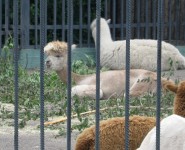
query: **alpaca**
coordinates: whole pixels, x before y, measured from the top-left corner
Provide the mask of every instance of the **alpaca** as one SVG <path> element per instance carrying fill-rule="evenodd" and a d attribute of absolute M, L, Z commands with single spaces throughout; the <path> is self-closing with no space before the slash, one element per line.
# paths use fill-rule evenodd
<path fill-rule="evenodd" d="M 184 150 L 185 148 L 185 118 L 182 117 L 174 114 L 172 115 L 171 115 L 161 121 L 160 129 L 160 150 Z M 137 150 L 148 150 L 148 149 L 152 150 L 156 150 L 156 127 L 154 127 L 147 135 L 144 139 L 141 145 Z"/>
<path fill-rule="evenodd" d="M 101 18 L 100 21 L 100 29 L 101 33 L 100 38 L 100 50 L 101 66 L 105 66 L 110 68 L 111 69 L 125 69 L 125 58 L 124 60 L 126 53 L 126 40 L 118 41 L 114 41 L 112 40 L 110 30 L 108 24 L 110 20 L 106 21 L 105 19 Z M 157 40 L 143 39 L 135 39 L 130 41 L 130 63 L 131 69 L 144 69 L 152 71 L 156 71 L 157 69 Z M 164 42 L 162 42 L 162 71 L 166 71 L 171 69 L 171 68 L 175 70 L 180 69 L 185 69 L 185 58 L 179 51 L 179 50 L 172 45 L 168 43 Z M 92 22 L 91 26 L 92 34 L 95 44 L 96 46 L 96 19 Z M 170 65 L 170 61 L 173 61 L 172 66 Z"/>
<path fill-rule="evenodd" d="M 161 133 L 160 138 L 161 136 L 160 143 L 160 149 L 162 150 L 166 150 L 166 149 L 170 150 L 174 150 L 174 149 L 178 150 L 182 150 L 185 149 L 185 81 L 181 81 L 178 85 L 172 84 L 173 83 L 169 84 L 166 85 L 167 89 L 168 89 L 176 94 L 174 100 L 174 109 L 173 111 L 175 115 L 172 115 L 166 118 L 161 121 Z M 156 136 L 156 128 L 153 128 L 147 135 L 143 141 L 139 149 L 137 150 L 148 150 L 150 147 L 150 150 L 155 150 Z"/>
<path fill-rule="evenodd" d="M 66 83 L 67 81 L 67 43 L 58 41 L 54 41 L 49 43 L 44 47 L 44 51 L 47 56 L 46 60 L 46 64 L 47 68 L 51 69 L 56 71 L 62 82 Z M 125 86 L 125 70 L 113 70 L 109 71 L 101 72 L 100 77 L 101 78 L 100 83 L 100 99 L 114 98 L 125 95 L 124 94 Z M 149 71 L 141 69 L 134 69 L 130 70 L 130 96 L 136 97 L 137 96 L 141 96 L 147 93 L 155 94 L 156 92 L 156 79 L 157 77 L 156 73 Z M 72 78 L 76 85 L 72 88 L 71 93 L 72 91 L 72 96 L 76 95 L 80 97 L 88 96 L 89 97 L 95 99 L 96 93 L 96 76 L 95 74 L 87 75 L 80 75 L 72 72 Z M 165 78 L 161 78 L 162 80 L 162 85 L 168 80 Z"/>
<path fill-rule="evenodd" d="M 110 119 L 103 121 L 100 122 L 100 148 L 101 150 L 105 150 L 124 149 L 124 137 L 125 133 L 124 129 L 125 119 L 124 117 L 119 117 L 121 118 L 116 118 Z M 129 124 L 130 146 L 130 150 L 134 150 L 138 148 L 140 145 L 142 141 L 150 130 L 155 126 L 155 118 L 153 117 L 139 116 L 133 116 L 135 117 L 130 116 L 129 120 L 130 126 Z M 167 81 L 163 86 L 167 89 L 176 93 L 176 95 L 174 99 L 174 110 L 173 110 L 176 115 L 180 115 L 181 117 L 185 117 L 185 92 L 184 94 L 185 88 L 185 81 L 181 82 L 178 87 L 173 83 L 169 81 L 170 82 Z M 95 142 L 95 126 L 91 126 L 91 127 L 86 129 L 77 137 L 76 144 L 76 149 L 74 150 L 94 150 Z M 172 132 L 172 131 L 176 132 L 175 128 L 172 130 L 167 130 Z M 150 149 L 150 145 L 148 145 L 148 149 L 147 150 Z M 155 131 L 151 133 L 155 134 Z M 183 128 L 185 127 L 183 123 Z M 139 149 L 142 150 L 146 150 L 145 149 L 141 149 Z"/>
<path fill-rule="evenodd" d="M 117 150 L 122 149 L 124 148 L 124 144 L 125 134 L 124 136 L 125 128 L 124 130 L 125 122 L 125 118 L 121 117 L 116 117 L 118 118 L 114 118 L 103 121 L 101 121 L 100 126 L 100 149 L 103 150 Z M 130 145 L 130 150 L 135 150 L 140 144 L 146 135 L 150 130 L 152 128 L 155 126 L 155 118 L 151 117 L 139 116 L 133 116 L 129 118 L 129 131 L 131 131 L 129 135 L 130 135 Z M 91 126 L 91 127 L 84 130 L 77 138 L 76 147 L 75 145 L 75 150 L 94 150 L 95 148 L 95 126 Z"/>

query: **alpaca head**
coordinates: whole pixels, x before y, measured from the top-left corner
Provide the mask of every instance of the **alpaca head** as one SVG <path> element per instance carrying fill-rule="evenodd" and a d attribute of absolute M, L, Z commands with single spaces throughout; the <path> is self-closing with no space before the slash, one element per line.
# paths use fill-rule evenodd
<path fill-rule="evenodd" d="M 166 85 L 166 88 L 171 91 L 175 93 L 176 94 L 174 100 L 174 113 L 183 117 L 185 117 L 185 81 L 182 81 L 177 85 L 171 83 Z"/>
<path fill-rule="evenodd" d="M 177 98 L 178 97 L 184 98 L 184 103 L 185 101 L 185 81 L 182 81 L 177 85 L 173 83 L 166 84 L 166 88 L 171 91 L 175 93 Z"/>
<path fill-rule="evenodd" d="M 46 66 L 49 70 L 50 69 L 57 71 L 61 70 L 66 66 L 67 62 L 67 43 L 58 41 L 52 41 L 54 42 L 49 42 L 44 48 L 44 53 L 45 53 L 47 57 L 45 61 Z"/>
<path fill-rule="evenodd" d="M 109 24 L 111 20 L 112 19 L 105 20 L 104 18 L 100 18 L 100 25 L 101 37 L 105 38 L 106 37 L 108 39 L 112 40 L 111 37 L 110 31 Z M 91 29 L 93 38 L 96 44 L 96 19 L 94 19 L 91 24 Z"/>

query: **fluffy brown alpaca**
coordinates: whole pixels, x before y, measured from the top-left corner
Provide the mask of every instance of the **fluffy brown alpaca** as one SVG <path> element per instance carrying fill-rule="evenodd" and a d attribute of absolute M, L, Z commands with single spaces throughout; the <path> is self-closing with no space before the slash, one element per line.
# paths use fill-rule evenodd
<path fill-rule="evenodd" d="M 178 85 L 176 85 L 172 83 L 166 85 L 166 88 L 175 93 L 174 104 L 174 106 L 173 113 L 180 116 L 185 117 L 185 81 L 181 81 Z"/>
<path fill-rule="evenodd" d="M 125 131 L 125 118 L 121 117 L 116 117 L 118 118 L 114 118 L 103 121 L 101 121 L 100 126 L 100 149 L 103 150 L 122 150 L 124 149 Z M 152 128 L 155 126 L 155 118 L 151 117 L 150 117 L 133 116 L 129 118 L 129 123 L 130 139 L 130 150 L 134 150 L 139 146 L 146 135 L 150 130 Z M 95 148 L 95 126 L 91 126 L 91 127 L 86 129 L 78 136 L 76 145 L 75 150 L 94 150 Z"/>
<path fill-rule="evenodd" d="M 45 46 L 44 51 L 47 56 L 46 60 L 46 64 L 47 68 L 51 69 L 56 71 L 62 82 L 66 83 L 67 79 L 67 43 L 58 41 L 54 41 L 49 43 Z M 108 71 L 102 72 L 100 74 L 100 99 L 116 98 L 124 95 L 125 87 L 125 70 L 110 70 L 112 71 Z M 155 72 L 139 69 L 131 69 L 130 72 L 130 96 L 141 96 L 148 93 L 152 93 L 152 94 L 156 93 L 156 76 L 157 76 Z M 96 95 L 96 76 L 95 74 L 87 75 L 81 75 L 74 73 L 72 73 L 72 78 L 76 85 L 72 87 L 72 96 L 75 95 L 82 97 L 87 96 L 91 98 L 95 99 Z M 162 78 L 162 79 L 162 85 L 168 79 Z"/>
<path fill-rule="evenodd" d="M 166 86 L 168 89 L 176 94 L 174 100 L 174 111 L 173 109 L 174 114 L 165 118 L 161 121 L 160 130 L 161 128 L 160 139 L 160 149 L 163 150 L 184 150 L 185 148 L 185 81 L 182 81 L 177 85 L 170 83 L 172 84 L 167 84 Z M 156 148 L 156 128 L 154 127 L 147 135 L 143 141 L 139 149 L 137 150 L 146 150 L 150 149 L 151 150 L 155 150 Z"/>
<path fill-rule="evenodd" d="M 118 149 L 124 150 L 124 145 L 125 147 L 124 141 L 124 137 L 125 133 L 124 129 L 125 119 L 124 117 L 119 117 L 121 118 L 116 118 L 110 119 L 103 121 L 100 122 L 100 149 L 103 150 L 108 150 L 106 149 L 113 150 Z M 147 134 L 155 125 L 155 118 L 153 117 L 137 116 L 132 116 L 134 117 L 130 117 L 130 124 L 129 128 L 130 134 L 130 150 L 136 150 L 140 145 L 143 140 Z M 181 116 L 181 117 L 185 117 L 185 81 L 180 82 L 178 85 L 169 81 L 170 82 L 166 82 L 163 86 L 170 91 L 174 92 L 176 94 L 174 100 L 174 108 L 173 110 L 174 114 Z M 91 127 L 84 130 L 77 138 L 76 145 L 76 149 L 74 150 L 94 150 L 95 142 L 95 126 L 91 126 Z"/>

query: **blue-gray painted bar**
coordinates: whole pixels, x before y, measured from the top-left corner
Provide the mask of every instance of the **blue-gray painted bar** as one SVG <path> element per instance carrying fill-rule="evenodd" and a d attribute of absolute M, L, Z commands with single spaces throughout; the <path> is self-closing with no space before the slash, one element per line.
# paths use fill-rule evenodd
<path fill-rule="evenodd" d="M 121 18 L 120 22 L 121 26 L 120 25 L 121 29 L 121 33 L 120 38 L 123 39 L 123 24 L 124 16 L 123 18 L 124 14 L 123 16 L 124 12 L 124 8 L 123 10 L 124 6 L 123 8 L 124 2 L 125 1 L 121 0 L 121 12 L 120 10 L 121 15 L 120 13 Z"/>
<path fill-rule="evenodd" d="M 111 3 L 113 3 L 112 8 L 113 12 L 112 25 L 112 36 L 113 40 L 116 40 L 116 35 L 115 31 L 117 30 L 115 30 L 116 26 L 115 28 L 116 20 L 116 1 L 115 0 Z"/>
<path fill-rule="evenodd" d="M 125 150 L 129 150 L 129 103 L 130 95 L 129 91 L 130 87 L 130 46 L 131 30 L 131 0 L 127 0 L 126 3 L 126 58 L 125 58 L 127 63 L 126 64 L 125 69 L 126 67 L 125 88 Z"/>
<path fill-rule="evenodd" d="M 53 9 L 54 7 L 53 11 L 54 17 L 53 23 L 54 27 L 53 34 L 53 39 L 56 40 L 57 39 L 56 32 L 57 18 L 57 2 L 58 1 L 54 0 L 54 2 L 53 6 L 54 4 Z"/>
<path fill-rule="evenodd" d="M 107 0 L 105 0 L 104 4 L 105 8 L 104 6 L 105 14 L 106 15 L 104 15 L 107 20 L 108 18 L 108 12 L 107 14 L 108 10 L 107 12 L 108 8 L 107 10 L 108 5 Z"/>
<path fill-rule="evenodd" d="M 91 17 L 88 17 L 88 21 L 87 22 L 88 26 L 87 27 L 88 33 L 87 44 L 89 48 L 90 46 L 90 40 L 91 32 L 90 27 L 91 21 Z M 88 16 L 91 16 L 91 0 L 88 0 L 88 7 L 87 5 L 88 11 Z"/>
<path fill-rule="evenodd" d="M 80 48 L 82 45 L 82 39 L 83 41 L 82 34 L 82 22 L 83 24 L 82 19 L 82 13 L 83 9 L 82 4 L 82 0 L 80 0 L 80 4 L 81 4 L 79 8 L 80 10 L 79 9 L 80 14 L 79 19 L 80 17 L 79 25 L 80 29 L 79 27 L 79 39 L 81 39 L 79 42 Z"/>
<path fill-rule="evenodd" d="M 46 43 L 46 39 L 45 37 L 46 33 L 44 32 L 46 32 L 45 28 L 46 24 L 46 16 L 45 18 L 46 12 L 46 3 L 45 5 L 46 1 L 44 0 L 40 0 L 40 25 L 41 29 L 39 30 L 41 30 L 40 35 L 40 43 L 41 41 L 40 46 L 40 149 L 43 150 L 45 149 L 45 145 L 44 124 L 44 47 Z"/>
<path fill-rule="evenodd" d="M 149 9 L 148 11 L 149 7 L 149 3 L 148 0 L 145 0 L 146 4 L 145 2 L 145 13 L 146 19 L 145 17 L 146 21 L 145 34 L 145 38 L 148 39 L 149 35 Z"/>
<path fill-rule="evenodd" d="M 67 12 L 68 16 L 67 14 L 68 22 L 68 35 L 67 33 L 68 37 L 67 39 L 68 43 L 68 54 L 67 63 L 68 67 L 67 74 L 67 150 L 71 150 L 71 63 L 72 65 L 71 60 L 71 47 L 73 40 L 72 41 L 73 37 L 73 32 L 72 28 L 73 22 L 73 2 L 72 0 L 68 0 L 67 5 L 68 10 Z"/>
<path fill-rule="evenodd" d="M 153 9 L 152 7 L 153 11 L 153 39 L 156 39 L 156 11 L 157 13 L 156 4 L 156 0 L 153 0 Z"/>
<path fill-rule="evenodd" d="M 169 35 L 168 33 L 169 38 L 169 42 L 171 42 L 172 35 L 171 37 L 172 33 L 172 2 L 173 1 L 169 0 L 168 4 L 169 10 L 168 15 L 169 13 Z"/>
<path fill-rule="evenodd" d="M 38 47 L 38 17 L 37 19 L 38 15 L 38 0 L 35 0 L 35 17 L 34 15 L 35 19 L 34 17 L 35 23 L 35 49 L 39 48 Z"/>
<path fill-rule="evenodd" d="M 96 30 L 97 28 L 96 33 L 96 42 L 97 40 L 96 45 L 96 129 L 95 146 L 95 150 L 99 150 L 99 128 L 100 112 L 100 100 L 99 102 L 100 98 L 100 43 L 101 45 L 100 36 L 102 36 L 98 33 L 100 33 L 100 25 L 101 9 L 101 0 L 96 0 Z"/>
<path fill-rule="evenodd" d="M 2 29 L 2 0 L 0 0 L 0 29 Z M 0 55 L 1 55 L 2 41 L 2 32 L 0 32 Z"/>
<path fill-rule="evenodd" d="M 162 3 L 163 5 L 163 0 L 158 0 L 158 26 L 157 30 L 158 29 L 157 35 L 158 43 L 157 41 L 158 46 L 157 51 L 157 92 L 156 109 L 156 150 L 160 150 L 160 115 L 161 109 L 160 111 L 161 104 L 160 106 L 161 98 L 161 53 L 162 53 L 161 49 L 162 45 L 162 16 L 163 12 L 162 8 L 163 10 Z"/>
<path fill-rule="evenodd" d="M 24 48 L 28 47 L 30 39 L 29 27 L 30 23 L 30 2 L 23 0 L 21 2 L 21 47 Z"/>
<path fill-rule="evenodd" d="M 9 33 L 9 0 L 6 0 L 5 5 L 5 19 L 4 17 L 5 21 L 5 40 L 7 40 Z"/>
<path fill-rule="evenodd" d="M 66 25 L 65 20 L 65 11 L 66 13 L 65 7 L 66 9 L 65 4 L 65 0 L 62 0 L 62 26 L 59 27 L 62 28 L 62 41 L 66 40 L 65 39 L 65 30 L 66 32 L 65 28 L 66 30 L 65 25 Z"/>
<path fill-rule="evenodd" d="M 140 13 L 141 5 L 140 0 L 137 0 L 137 5 L 136 3 L 137 7 L 137 37 L 139 40 L 140 36 Z"/>
<path fill-rule="evenodd" d="M 14 150 L 18 150 L 19 148 L 19 138 L 18 125 L 19 111 L 18 113 L 19 101 L 19 95 L 18 97 L 19 89 L 19 85 L 18 81 L 19 83 L 18 74 L 18 0 L 14 0 L 13 3 L 13 12 L 14 10 L 13 17 L 13 22 L 14 28 L 13 27 L 14 38 L 14 99 L 15 97 L 14 102 L 14 107 L 15 105 L 14 110 Z"/>
<path fill-rule="evenodd" d="M 180 38 L 180 1 L 178 0 L 176 0 L 176 13 L 175 11 L 176 17 L 176 24 L 175 24 L 177 31 L 176 30 L 176 35 L 174 36 L 176 36 L 175 40 L 176 38 L 176 46 L 179 42 L 178 41 Z"/>

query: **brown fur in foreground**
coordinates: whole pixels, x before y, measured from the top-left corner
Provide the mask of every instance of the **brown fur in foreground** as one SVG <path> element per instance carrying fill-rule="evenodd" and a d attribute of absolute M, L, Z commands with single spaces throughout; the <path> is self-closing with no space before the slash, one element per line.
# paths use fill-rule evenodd
<path fill-rule="evenodd" d="M 124 146 L 125 134 L 125 118 L 123 117 L 116 117 L 118 118 L 114 118 L 103 121 L 101 121 L 100 126 L 100 149 L 103 150 L 123 150 L 125 145 Z M 155 118 L 151 117 L 137 116 L 133 116 L 129 118 L 130 142 L 130 150 L 134 150 L 139 147 L 142 141 L 147 134 L 150 130 L 152 128 L 155 126 Z M 94 150 L 95 142 L 95 125 L 91 127 L 86 129 L 78 136 L 75 150 Z"/>
<path fill-rule="evenodd" d="M 109 119 L 101 122 L 100 125 L 100 146 L 101 150 L 112 150 L 116 149 L 117 150 L 121 149 L 124 150 L 124 140 L 125 133 L 124 128 L 125 118 L 112 118 L 114 119 Z M 154 117 L 134 116 L 130 118 L 130 150 L 134 150 L 139 147 L 142 141 L 147 134 L 155 125 L 155 119 Z M 185 81 L 181 81 L 178 85 L 170 81 L 166 81 L 163 85 L 164 88 L 169 90 L 175 93 L 176 94 L 174 100 L 174 108 L 173 110 L 174 114 L 178 115 L 182 117 L 185 117 Z M 76 150 L 94 150 L 95 142 L 95 126 L 86 129 L 78 136 L 76 146 Z"/>

